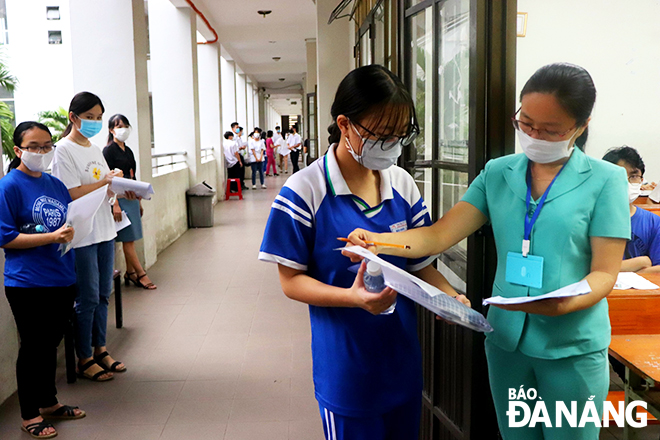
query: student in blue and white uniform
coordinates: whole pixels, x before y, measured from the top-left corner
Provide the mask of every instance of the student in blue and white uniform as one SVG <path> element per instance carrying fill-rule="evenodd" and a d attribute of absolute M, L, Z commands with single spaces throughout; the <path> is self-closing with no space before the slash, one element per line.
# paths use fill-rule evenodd
<path fill-rule="evenodd" d="M 71 242 L 75 231 L 65 226 L 67 207 L 71 200 L 68 190 L 61 181 L 45 172 L 52 161 L 54 147 L 49 129 L 41 123 L 29 121 L 18 124 L 13 135 L 15 158 L 10 167 L 10 172 L 0 180 L 0 245 L 5 253 L 4 281 L 5 291 L 20 337 L 20 347 L 16 367 L 19 403 L 23 422 L 20 428 L 35 438 L 50 438 L 57 435 L 55 428 L 43 418 L 76 419 L 85 417 L 85 411 L 58 403 L 55 381 L 57 362 L 57 348 L 62 338 L 71 313 L 76 292 L 75 260 L 73 251 L 61 256 L 58 250 L 59 244 Z"/>
<path fill-rule="evenodd" d="M 381 231 L 399 231 L 430 224 L 430 216 L 413 179 L 406 171 L 394 165 L 403 147 L 410 145 L 418 131 L 412 99 L 399 79 L 382 66 L 370 65 L 351 71 L 339 85 L 331 111 L 334 122 L 329 129 L 331 145 L 325 156 L 289 178 L 272 205 L 259 256 L 259 260 L 277 263 L 283 291 L 290 298 L 310 305 L 314 383 L 326 439 L 417 439 L 420 419 L 422 381 L 421 352 L 418 340 L 415 304 L 406 297 L 398 297 L 389 287 L 377 294 L 366 292 L 363 282 L 364 264 L 360 266 L 357 277 L 349 269 L 351 262 L 335 249 L 344 245 L 335 238 L 344 237 L 359 225 Z M 432 264 L 434 257 L 412 260 L 396 257 L 384 257 L 390 262 L 409 271 L 454 296 L 458 295 Z M 393 315 L 379 315 L 397 300 Z M 459 297 L 462 302 L 470 304 L 466 297 Z"/>
<path fill-rule="evenodd" d="M 627 243 L 621 268 L 621 272 L 637 272 L 641 273 L 660 272 L 660 216 L 644 209 L 636 207 L 634 203 L 640 194 L 645 170 L 645 164 L 636 149 L 626 146 L 611 149 L 604 155 L 603 160 L 616 164 L 626 169 L 628 180 L 629 206 L 631 221 L 631 238 Z"/>

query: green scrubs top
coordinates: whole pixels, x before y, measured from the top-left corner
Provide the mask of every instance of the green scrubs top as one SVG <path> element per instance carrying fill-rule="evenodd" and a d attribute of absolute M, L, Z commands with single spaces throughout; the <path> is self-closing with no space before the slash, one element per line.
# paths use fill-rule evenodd
<path fill-rule="evenodd" d="M 568 162 L 552 187 L 532 232 L 530 254 L 544 257 L 543 286 L 539 289 L 508 283 L 505 279 L 507 252 L 521 253 L 526 209 L 526 176 L 528 160 L 524 154 L 510 155 L 489 161 L 482 172 L 472 183 L 462 200 L 473 205 L 487 217 L 492 226 L 497 250 L 498 262 L 492 295 L 508 297 L 538 296 L 580 281 L 590 273 L 591 257 L 590 237 L 609 237 L 629 239 L 631 235 L 626 172 L 624 168 L 587 156 L 580 150 L 575 148 Z M 603 299 L 591 308 L 555 317 L 509 311 L 490 306 L 487 318 L 495 330 L 487 336 L 489 341 L 506 351 L 512 352 L 517 349 L 529 356 L 546 359 L 558 359 L 603 350 L 609 346 L 611 334 L 607 300 Z M 538 205 L 533 199 L 530 205 L 530 216 Z"/>

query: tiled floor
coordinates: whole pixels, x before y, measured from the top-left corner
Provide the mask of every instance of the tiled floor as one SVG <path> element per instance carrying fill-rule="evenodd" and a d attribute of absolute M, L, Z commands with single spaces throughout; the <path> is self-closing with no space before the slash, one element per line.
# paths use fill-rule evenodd
<path fill-rule="evenodd" d="M 321 440 L 323 434 L 312 385 L 309 318 L 306 306 L 287 299 L 281 291 L 275 265 L 257 262 L 257 254 L 271 203 L 287 176 L 267 178 L 268 190 L 245 191 L 243 201 L 220 202 L 215 209 L 215 228 L 191 230 L 160 255 L 157 264 L 149 270 L 150 278 L 160 286 L 157 291 L 145 291 L 134 288 L 124 289 L 124 329 L 114 329 L 114 309 L 110 310 L 108 345 L 114 356 L 128 364 L 128 373 L 116 374 L 115 380 L 105 383 L 94 383 L 84 380 L 68 386 L 60 369 L 58 379 L 59 398 L 63 403 L 79 405 L 89 413 L 83 420 L 56 423 L 60 438 L 94 440 L 178 440 L 195 439 L 241 440 L 270 439 Z M 29 439 L 21 430 L 17 400 L 15 394 L 0 409 L 0 440 Z"/>
<path fill-rule="evenodd" d="M 281 292 L 275 266 L 258 262 L 256 258 L 271 202 L 287 176 L 267 178 L 268 190 L 246 191 L 244 200 L 219 203 L 215 210 L 215 228 L 191 230 L 160 255 L 157 264 L 149 270 L 150 276 L 160 287 L 155 291 L 144 291 L 133 288 L 124 290 L 124 329 L 114 329 L 114 309 L 110 310 L 109 347 L 112 353 L 127 364 L 129 371 L 106 383 L 94 383 L 83 380 L 67 386 L 61 367 L 58 378 L 59 399 L 64 403 L 79 405 L 89 413 L 83 420 L 56 423 L 60 438 L 80 440 L 285 440 L 322 440 L 323 434 L 312 385 L 309 320 L 306 306 L 287 299 Z M 29 439 L 21 430 L 16 395 L 0 406 L 0 440 Z M 640 440 L 658 440 L 660 427 L 652 426 L 642 430 Z M 610 428 L 601 432 L 601 440 L 622 439 L 622 429 Z"/>

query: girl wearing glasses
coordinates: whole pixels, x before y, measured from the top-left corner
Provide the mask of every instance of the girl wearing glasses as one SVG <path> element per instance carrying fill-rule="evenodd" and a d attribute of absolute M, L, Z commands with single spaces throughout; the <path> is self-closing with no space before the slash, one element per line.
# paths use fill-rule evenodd
<path fill-rule="evenodd" d="M 492 225 L 498 256 L 498 263 L 492 294 L 508 298 L 536 296 L 585 280 L 592 291 L 585 295 L 489 308 L 488 319 L 495 330 L 485 338 L 491 390 L 503 439 L 596 439 L 600 428 L 591 422 L 582 428 L 571 428 L 564 419 L 561 428 L 556 427 L 556 402 L 561 401 L 569 407 L 574 400 L 581 415 L 587 402 L 592 399 L 601 413 L 609 385 L 608 347 L 611 333 L 606 298 L 615 284 L 626 242 L 630 235 L 626 172 L 620 167 L 586 156 L 583 151 L 596 92 L 591 76 L 583 68 L 568 64 L 553 64 L 542 67 L 528 80 L 521 93 L 521 106 L 514 124 L 524 153 L 507 156 L 490 161 L 470 186 L 462 200 L 434 225 L 398 234 L 377 234 L 363 230 L 354 231 L 350 237 L 353 243 L 365 246 L 367 241 L 410 244 L 410 251 L 377 247 L 373 251 L 411 258 L 442 252 L 488 223 Z M 554 428 L 540 423 L 534 427 L 510 428 L 507 414 L 510 389 L 518 390 L 534 388 L 545 404 Z"/>
<path fill-rule="evenodd" d="M 113 372 L 122 372 L 127 369 L 122 363 L 113 359 L 108 353 L 106 347 L 107 312 L 109 299 L 111 293 L 114 262 L 114 240 L 117 234 L 111 209 L 107 205 L 101 207 L 94 218 L 93 231 L 76 246 L 76 266 L 78 291 L 75 304 L 76 322 L 76 350 L 78 357 L 78 371 L 80 376 L 95 381 L 105 381 L 113 378 Z M 69 107 L 69 124 L 58 143 L 53 163 L 53 175 L 62 180 L 74 200 L 109 184 L 115 176 L 122 177 L 123 172 L 110 170 L 100 148 L 89 140 L 101 131 L 104 108 L 99 97 L 89 92 L 81 92 L 74 96 Z"/>
<path fill-rule="evenodd" d="M 367 293 L 363 283 L 364 264 L 359 268 L 357 276 L 349 270 L 350 262 L 335 250 L 341 244 L 335 238 L 344 237 L 357 226 L 382 232 L 406 230 L 430 224 L 429 214 L 412 177 L 395 164 L 404 146 L 410 145 L 418 130 L 412 98 L 399 79 L 382 66 L 370 65 L 351 71 L 339 85 L 331 111 L 334 123 L 330 126 L 330 146 L 325 156 L 290 177 L 274 201 L 261 246 L 259 260 L 277 263 L 283 292 L 290 298 L 309 305 L 312 335 L 313 376 L 326 438 L 375 440 L 418 438 L 422 386 L 421 353 L 417 336 L 415 304 L 406 297 L 397 297 L 396 292 L 387 287 L 380 293 Z M 453 296 L 458 295 L 432 264 L 435 258 L 412 259 L 397 257 L 385 257 L 392 263 L 411 272 Z M 381 314 L 396 302 L 393 314 Z M 459 297 L 464 303 L 470 304 L 465 297 Z"/>
<path fill-rule="evenodd" d="M 51 438 L 57 434 L 53 426 L 43 418 L 75 419 L 84 417 L 85 413 L 78 408 L 59 404 L 56 395 L 55 378 L 58 346 L 63 336 L 73 306 L 76 279 L 74 255 L 72 251 L 60 257 L 58 244 L 71 242 L 75 231 L 65 226 L 67 207 L 71 199 L 66 187 L 61 181 L 45 173 L 53 157 L 53 146 L 49 129 L 41 123 L 28 121 L 17 125 L 13 137 L 16 158 L 10 166 L 10 172 L 0 180 L 0 245 L 5 251 L 4 283 L 6 295 L 12 311 L 20 338 L 20 346 L 16 368 L 19 401 L 23 422 L 21 428 L 36 438 Z"/>

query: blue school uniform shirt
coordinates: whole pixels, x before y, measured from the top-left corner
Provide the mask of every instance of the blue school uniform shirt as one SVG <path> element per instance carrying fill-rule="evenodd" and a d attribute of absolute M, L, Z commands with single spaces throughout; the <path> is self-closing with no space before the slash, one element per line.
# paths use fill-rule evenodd
<path fill-rule="evenodd" d="M 376 232 L 395 232 L 431 224 L 427 208 L 411 176 L 404 170 L 395 166 L 381 172 L 381 204 L 372 208 L 351 193 L 338 167 L 333 145 L 326 155 L 289 178 L 272 205 L 259 255 L 260 260 L 278 263 L 304 272 L 311 277 L 326 284 L 344 288 L 352 287 L 356 274 L 347 269 L 353 264 L 336 249 L 345 245 L 336 238 L 345 237 L 357 227 Z M 354 417 L 367 417 L 384 413 L 421 396 L 422 383 L 421 352 L 418 340 L 415 304 L 400 294 L 393 315 L 373 315 L 363 309 L 309 306 L 312 336 L 313 372 L 316 398 L 322 406 L 338 414 Z M 413 272 L 427 267 L 436 257 L 428 257 L 416 260 L 380 255 L 389 262 Z"/>
<path fill-rule="evenodd" d="M 660 216 L 639 207 L 637 207 L 635 212 L 631 218 L 631 238 L 626 247 L 625 258 L 633 258 L 643 256 L 648 256 L 651 260 L 653 265 L 660 265 Z"/>
<path fill-rule="evenodd" d="M 68 205 L 72 200 L 66 187 L 60 180 L 44 172 L 40 178 L 34 178 L 15 168 L 0 180 L 0 247 L 14 240 L 19 234 L 19 230 L 23 225 L 32 223 L 44 226 L 48 232 L 54 232 L 65 224 Z M 61 257 L 58 250 L 59 244 L 51 244 L 29 249 L 5 249 L 4 285 L 8 287 L 30 288 L 41 287 L 63 287 L 75 284 L 76 280 L 74 256 L 73 250 Z"/>

